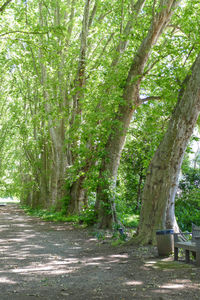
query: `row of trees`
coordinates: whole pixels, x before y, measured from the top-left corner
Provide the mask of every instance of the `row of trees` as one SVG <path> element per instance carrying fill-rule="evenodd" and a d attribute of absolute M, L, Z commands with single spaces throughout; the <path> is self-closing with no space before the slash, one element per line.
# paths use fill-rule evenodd
<path fill-rule="evenodd" d="M 130 0 L 112 1 L 90 0 L 80 1 L 68 0 L 66 4 L 62 0 L 31 1 L 18 3 L 7 1 L 1 8 L 1 21 L 3 25 L 0 33 L 1 45 L 2 92 L 1 97 L 2 117 L 2 138 L 1 157 L 2 187 L 19 195 L 22 203 L 33 207 L 54 208 L 58 210 L 64 207 L 67 214 L 77 214 L 84 208 L 93 205 L 99 225 L 103 228 L 110 227 L 117 219 L 115 206 L 116 184 L 121 155 L 127 160 L 126 147 L 122 155 L 127 133 L 130 140 L 133 131 L 137 140 L 141 139 L 142 146 L 146 147 L 148 163 L 160 141 L 164 137 L 150 165 L 143 194 L 141 215 L 138 238 L 144 242 L 154 242 L 156 228 L 174 227 L 174 200 L 180 168 L 186 146 L 194 128 L 199 112 L 199 60 L 198 53 L 199 43 L 197 39 L 199 2 L 195 0 L 191 3 L 175 0 Z M 145 133 L 140 129 L 146 125 L 141 115 L 148 116 L 152 128 L 142 142 L 141 136 Z M 138 206 L 141 201 L 142 187 L 140 183 L 137 190 Z M 136 164 L 140 155 L 133 151 L 132 161 Z M 144 169 L 139 169 L 141 184 L 144 179 Z M 164 134 L 170 114 L 172 114 L 166 134 Z M 12 176 L 12 182 L 8 183 L 7 176 Z M 179 99 L 174 111 L 175 99 Z M 191 72 L 189 69 L 195 60 Z"/>

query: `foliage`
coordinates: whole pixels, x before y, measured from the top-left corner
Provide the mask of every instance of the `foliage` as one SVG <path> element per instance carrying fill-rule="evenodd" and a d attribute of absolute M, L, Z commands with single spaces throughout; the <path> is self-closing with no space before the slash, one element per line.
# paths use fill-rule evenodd
<path fill-rule="evenodd" d="M 116 200 L 117 206 L 117 211 L 120 211 L 132 213 L 140 211 L 142 192 L 148 166 L 153 156 L 164 133 L 168 117 L 168 111 L 162 103 L 148 103 L 145 108 L 138 109 L 138 110 L 132 123 L 127 136 L 127 140 L 123 151 L 119 170 Z"/>
<path fill-rule="evenodd" d="M 47 209 L 49 210 L 36 208 L 31 208 L 28 206 L 21 206 L 27 214 L 31 215 L 32 216 L 38 217 L 45 221 L 64 222 L 71 222 L 75 224 L 83 224 L 87 226 L 92 226 L 95 222 L 95 214 L 94 210 L 90 209 L 83 210 L 85 211 L 79 215 L 70 215 L 66 216 L 66 212 L 64 211 L 56 211 L 55 208 Z"/>
<path fill-rule="evenodd" d="M 1 114 L 0 125 L 0 192 L 1 196 L 18 196 L 22 203 L 31 208 L 29 212 L 48 220 L 82 222 L 90 226 L 97 220 L 94 208 L 98 183 L 106 181 L 108 177 L 98 178 L 103 158 L 107 155 L 105 147 L 109 137 L 116 128 L 120 128 L 121 124 L 114 118 L 120 107 L 124 105 L 123 92 L 125 81 L 134 56 L 149 27 L 152 17 L 153 1 L 147 0 L 143 8 L 137 17 L 132 15 L 132 5 L 130 1 L 90 1 L 88 34 L 82 34 L 84 27 L 84 13 L 87 1 L 39 1 L 31 0 L 28 4 L 23 1 L 11 2 L 0 17 L 2 24 L 0 35 L 1 40 L 0 47 L 1 90 L 0 109 Z M 155 95 L 159 100 L 146 101 L 137 109 L 127 136 L 127 140 L 122 155 L 115 197 L 118 216 L 125 226 L 137 226 L 142 191 L 148 165 L 166 129 L 166 124 L 172 112 L 180 86 L 199 48 L 199 22 L 198 18 L 199 4 L 196 0 L 179 7 L 166 30 L 153 48 L 141 80 L 140 99 Z M 70 194 L 72 185 L 81 179 L 79 187 L 86 191 L 86 200 L 88 207 L 72 216 L 67 216 L 66 210 L 70 203 Z M 126 41 L 126 47 L 117 52 L 118 45 Z M 123 31 L 128 23 L 132 26 L 129 32 Z M 193 199 L 198 191 L 192 188 Z M 65 199 L 68 205 L 62 205 L 61 199 Z M 184 186 L 185 196 L 189 197 Z M 106 191 L 110 195 L 114 191 Z M 84 36 L 88 37 L 82 42 Z"/>
<path fill-rule="evenodd" d="M 112 241 L 111 245 L 114 247 L 120 246 L 126 243 L 121 239 L 117 239 L 113 241 Z"/>
<path fill-rule="evenodd" d="M 192 226 L 192 222 L 193 223 L 197 225 L 200 225 L 200 169 L 196 169 L 189 167 L 188 168 L 184 170 L 183 176 L 181 180 L 180 179 L 179 188 L 180 190 L 176 200 L 176 214 L 178 223 L 182 230 L 187 231 L 191 231 Z"/>
<path fill-rule="evenodd" d="M 139 214 L 134 214 L 133 212 L 131 213 L 125 213 L 121 214 L 120 219 L 122 223 L 125 227 L 137 228 L 139 221 Z"/>

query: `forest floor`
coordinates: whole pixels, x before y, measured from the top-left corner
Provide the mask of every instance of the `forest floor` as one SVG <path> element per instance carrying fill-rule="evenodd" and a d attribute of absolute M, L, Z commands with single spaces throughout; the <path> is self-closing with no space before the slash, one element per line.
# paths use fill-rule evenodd
<path fill-rule="evenodd" d="M 50 222 L 44 222 L 37 218 L 28 216 L 16 205 L 0 206 L 0 300 L 47 299 L 51 300 L 61 299 L 80 300 L 101 299 L 118 300 L 139 299 L 166 300 L 175 299 L 179 300 L 200 299 L 200 268 L 180 262 L 174 263 L 172 257 L 163 259 L 157 257 L 156 247 L 142 247 L 126 245 L 116 247 L 112 246 L 110 240 L 99 241 L 92 233 L 92 229 L 80 229 L 66 223 L 59 224 Z"/>

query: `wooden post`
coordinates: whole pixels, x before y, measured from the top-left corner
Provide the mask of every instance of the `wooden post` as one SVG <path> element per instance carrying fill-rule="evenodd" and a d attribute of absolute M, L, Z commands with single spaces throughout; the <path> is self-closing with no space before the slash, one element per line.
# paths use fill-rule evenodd
<path fill-rule="evenodd" d="M 190 263 L 190 254 L 189 250 L 185 250 L 185 257 L 186 263 Z"/>
<path fill-rule="evenodd" d="M 174 247 L 174 261 L 178 261 L 178 248 L 176 247 Z"/>

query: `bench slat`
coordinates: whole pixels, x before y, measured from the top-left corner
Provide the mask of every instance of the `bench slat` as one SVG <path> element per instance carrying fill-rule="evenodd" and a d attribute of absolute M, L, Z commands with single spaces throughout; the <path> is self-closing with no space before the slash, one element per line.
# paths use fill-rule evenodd
<path fill-rule="evenodd" d="M 174 260 L 178 260 L 178 249 L 181 248 L 185 250 L 185 255 L 186 263 L 189 263 L 190 261 L 190 257 L 189 253 L 190 251 L 194 254 L 196 254 L 196 265 L 199 266 L 200 266 L 200 227 L 193 224 L 192 225 L 192 234 L 190 233 L 175 233 L 174 236 Z M 188 241 L 187 234 L 189 238 L 189 235 L 192 236 L 192 239 Z"/>
<path fill-rule="evenodd" d="M 196 249 L 196 243 L 194 242 L 176 242 L 175 244 L 174 242 L 174 247 L 186 249 L 193 251 L 197 250 Z"/>

